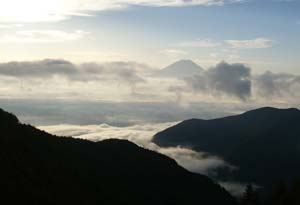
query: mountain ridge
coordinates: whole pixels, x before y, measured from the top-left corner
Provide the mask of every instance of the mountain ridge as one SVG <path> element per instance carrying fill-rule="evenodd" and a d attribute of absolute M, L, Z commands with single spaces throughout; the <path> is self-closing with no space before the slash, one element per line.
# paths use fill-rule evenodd
<path fill-rule="evenodd" d="M 222 180 L 234 180 L 245 183 L 256 183 L 263 186 L 268 186 L 276 180 L 289 181 L 299 178 L 297 172 L 300 172 L 300 164 L 296 162 L 300 161 L 300 110 L 295 108 L 283 109 L 266 107 L 246 112 L 242 114 L 222 118 L 209 120 L 193 119 L 184 121 L 155 135 L 152 141 L 158 145 L 164 147 L 182 146 L 191 148 L 196 151 L 200 151 L 219 156 L 231 165 L 240 168 L 233 173 L 225 173 L 220 169 L 218 178 Z M 267 176 L 262 175 L 267 172 Z"/>
<path fill-rule="evenodd" d="M 194 204 L 200 202 L 206 204 L 218 204 L 235 205 L 236 201 L 230 194 L 206 176 L 189 172 L 180 166 L 172 159 L 156 152 L 144 149 L 128 141 L 112 139 L 96 142 L 80 139 L 54 136 L 29 125 L 21 124 L 15 116 L 0 109 L 0 161 L 1 167 L 0 171 L 1 193 L 0 202 L 11 204 L 52 204 L 113 204 L 155 204 L 159 205 L 178 204 Z"/>

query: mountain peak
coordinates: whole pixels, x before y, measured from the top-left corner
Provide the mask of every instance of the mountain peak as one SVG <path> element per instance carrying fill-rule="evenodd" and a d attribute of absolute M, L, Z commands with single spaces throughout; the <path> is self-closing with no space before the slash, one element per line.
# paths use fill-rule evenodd
<path fill-rule="evenodd" d="M 196 151 L 218 156 L 223 159 L 228 163 L 238 168 L 237 170 L 224 174 L 224 170 L 220 169 L 215 171 L 213 177 L 222 181 L 231 180 L 245 183 L 252 182 L 262 186 L 266 190 L 271 190 L 273 184 L 279 181 L 289 182 L 299 178 L 300 167 L 298 162 L 300 161 L 299 148 L 299 143 L 300 129 L 299 125 L 300 119 L 300 110 L 293 108 L 283 109 L 268 107 L 265 107 L 249 111 L 239 115 L 209 120 L 192 120 L 184 121 L 172 127 L 158 133 L 153 137 L 152 141 L 162 147 L 176 147 L 178 146 L 190 148 Z M 262 173 L 269 173 L 263 176 Z"/>
<path fill-rule="evenodd" d="M 188 63 L 197 65 L 195 62 L 189 59 L 182 59 L 180 60 L 179 60 L 173 63 L 173 64 L 184 63 Z"/>
<path fill-rule="evenodd" d="M 187 59 L 183 59 L 175 62 L 168 66 L 160 70 L 156 73 L 156 76 L 160 77 L 175 78 L 181 78 L 189 76 L 201 74 L 204 70 L 204 69 L 197 64 L 191 60 Z"/>
<path fill-rule="evenodd" d="M 189 59 L 184 59 L 177 61 L 171 64 L 165 68 L 163 69 L 172 68 L 174 69 L 175 66 L 182 66 L 181 69 L 185 69 L 189 70 L 196 69 L 199 73 L 199 70 L 203 71 L 203 68 L 198 65 L 198 64 L 193 61 Z"/>
<path fill-rule="evenodd" d="M 295 113 L 300 114 L 300 110 L 299 110 L 296 108 L 282 108 L 266 107 L 262 107 L 257 109 L 245 112 L 244 115 L 269 115 L 274 114 L 278 115 L 286 113 L 288 114 Z"/>

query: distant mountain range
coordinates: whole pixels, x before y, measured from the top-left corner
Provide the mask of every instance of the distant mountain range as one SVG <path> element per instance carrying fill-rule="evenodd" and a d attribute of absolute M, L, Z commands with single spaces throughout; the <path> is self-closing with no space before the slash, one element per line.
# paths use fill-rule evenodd
<path fill-rule="evenodd" d="M 211 120 L 190 119 L 156 134 L 153 139 L 153 142 L 162 147 L 171 147 L 180 146 L 187 147 L 221 157 L 232 165 L 238 167 L 234 172 L 222 169 L 218 170 L 216 178 L 220 180 L 235 181 L 247 183 L 255 183 L 262 186 L 268 187 L 277 182 L 289 182 L 300 178 L 300 111 L 297 109 L 278 109 L 267 107 L 244 113 L 240 115 Z"/>
<path fill-rule="evenodd" d="M 205 70 L 194 62 L 190 60 L 180 60 L 158 71 L 154 74 L 156 76 L 154 77 L 169 78 L 181 78 L 194 75 L 201 74 Z"/>
<path fill-rule="evenodd" d="M 29 125 L 21 124 L 15 116 L 0 109 L 0 162 L 1 166 L 0 171 L 1 194 L 0 201 L 6 204 L 41 204 L 45 205 L 64 204 L 85 204 L 92 205 L 96 204 L 119 205 L 123 204 L 164 205 L 201 204 L 232 205 L 236 204 L 235 199 L 222 188 L 207 177 L 199 174 L 191 173 L 181 167 L 173 160 L 163 155 L 142 148 L 128 141 L 116 140 L 105 140 L 98 143 L 84 140 L 54 136 L 39 130 Z"/>

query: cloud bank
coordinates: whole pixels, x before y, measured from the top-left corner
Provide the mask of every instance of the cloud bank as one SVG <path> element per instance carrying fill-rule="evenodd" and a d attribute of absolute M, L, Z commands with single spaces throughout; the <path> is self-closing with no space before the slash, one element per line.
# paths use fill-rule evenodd
<path fill-rule="evenodd" d="M 185 81 L 190 88 L 195 92 L 207 93 L 216 96 L 223 95 L 227 95 L 231 96 L 236 97 L 242 100 L 245 100 L 251 96 L 251 82 L 250 78 L 251 78 L 250 68 L 242 64 L 229 64 L 225 62 L 221 62 L 221 63 L 212 68 L 208 70 L 202 75 L 195 75 L 190 77 L 186 77 Z"/>
<path fill-rule="evenodd" d="M 245 40 L 228 40 L 224 42 L 227 42 L 232 48 L 241 49 L 253 49 L 268 48 L 272 46 L 273 42 L 272 40 L 265 38 L 255 38 L 257 39 Z"/>
<path fill-rule="evenodd" d="M 300 98 L 300 76 L 289 74 L 282 73 L 278 73 L 278 74 L 268 71 L 264 73 L 264 74 L 256 76 L 254 78 L 256 93 L 260 96 L 262 97 L 271 99 L 275 97 L 281 98 L 292 97 L 299 100 Z"/>
<path fill-rule="evenodd" d="M 71 32 L 69 32 L 58 30 L 24 30 L 22 31 L 16 31 L 15 33 L 11 34 L 7 34 L 0 36 L 0 43 L 56 43 L 60 42 L 73 41 L 81 39 L 90 33 L 83 31 L 79 30 Z"/>
<path fill-rule="evenodd" d="M 216 169 L 220 167 L 229 166 L 226 162 L 219 158 L 214 156 L 209 156 L 204 153 L 196 152 L 189 149 L 179 147 L 173 148 L 161 148 L 151 142 L 153 135 L 160 131 L 176 124 L 176 123 L 145 124 L 141 125 L 137 125 L 126 127 L 117 127 L 111 126 L 107 124 L 79 126 L 80 125 L 64 125 L 44 126 L 38 127 L 41 129 L 57 135 L 64 136 L 72 136 L 76 138 L 92 140 L 93 141 L 100 141 L 106 139 L 116 138 L 121 139 L 125 139 L 133 142 L 145 148 L 153 150 L 159 152 L 168 156 L 174 159 L 182 166 L 186 168 L 191 171 L 204 174 L 213 174 Z"/>
<path fill-rule="evenodd" d="M 151 140 L 153 135 L 160 131 L 176 124 L 176 122 L 171 123 L 165 123 L 149 124 L 137 125 L 126 127 L 116 127 L 106 124 L 81 126 L 77 125 L 65 125 L 67 124 L 48 126 L 40 126 L 39 128 L 56 135 L 65 136 L 72 136 L 75 138 L 85 139 L 95 141 L 101 141 L 101 140 L 114 138 L 121 139 L 125 139 L 133 142 L 145 148 L 158 152 L 176 160 L 177 163 L 192 172 L 204 174 L 212 177 L 216 176 L 217 168 L 224 168 L 235 169 L 235 168 L 220 158 L 200 152 L 196 152 L 190 149 L 180 147 L 166 148 L 162 148 L 152 143 Z M 244 190 L 245 185 L 232 182 L 220 182 L 221 185 L 233 194 L 237 196 L 240 196 Z"/>
<path fill-rule="evenodd" d="M 124 83 L 130 86 L 134 90 L 135 85 L 139 83 L 144 83 L 146 79 L 144 79 L 138 75 L 138 70 L 149 68 L 145 65 L 132 62 L 115 62 L 99 64 L 93 63 L 87 63 L 76 65 L 70 62 L 65 60 L 55 59 L 46 59 L 39 61 L 32 61 L 16 62 L 0 63 L 0 75 L 12 77 L 17 78 L 21 80 L 28 79 L 51 79 L 55 77 L 60 77 L 72 82 L 99 82 L 114 81 L 117 83 Z"/>
<path fill-rule="evenodd" d="M 180 47 L 184 47 L 201 48 L 212 48 L 217 47 L 222 45 L 222 44 L 211 39 L 197 39 L 193 41 L 190 41 L 182 42 L 177 45 Z"/>
<path fill-rule="evenodd" d="M 198 75 L 189 76 L 184 78 L 185 85 L 172 85 L 169 87 L 169 91 L 175 93 L 178 99 L 182 99 L 183 94 L 188 93 L 200 94 L 206 96 L 211 96 L 216 99 L 223 99 L 227 97 L 239 100 L 243 102 L 248 101 L 259 102 L 264 101 L 268 101 L 271 99 L 275 102 L 300 103 L 300 76 L 286 73 L 273 73 L 269 71 L 259 75 L 251 75 L 251 68 L 243 64 L 231 64 L 224 62 L 222 62 L 215 66 Z"/>
<path fill-rule="evenodd" d="M 0 76 L 2 79 L 2 96 L 6 93 L 13 96 L 13 93 L 20 92 L 24 94 L 24 88 L 26 88 L 27 96 L 35 95 L 45 98 L 50 93 L 55 96 L 61 94 L 65 96 L 68 94 L 75 95 L 82 99 L 86 97 L 87 95 L 94 99 L 100 97 L 105 100 L 106 96 L 113 96 L 114 100 L 118 101 L 125 96 L 130 101 L 173 102 L 185 106 L 193 102 L 219 100 L 225 102 L 235 101 L 240 102 L 259 102 L 264 101 L 268 102 L 271 98 L 273 102 L 288 103 L 300 103 L 300 76 L 286 73 L 273 73 L 269 71 L 258 75 L 251 74 L 251 68 L 246 65 L 238 63 L 230 64 L 224 61 L 197 74 L 191 73 L 185 77 L 170 76 L 165 78 L 156 77 L 157 69 L 142 63 L 132 62 L 121 62 L 93 63 L 89 62 L 80 64 L 75 64 L 69 61 L 57 59 L 46 59 L 38 61 L 19 61 L 4 63 L 0 63 Z M 176 72 L 184 72 L 185 67 L 184 63 Z"/>
<path fill-rule="evenodd" d="M 62 60 L 47 59 L 40 61 L 36 61 L 18 62 L 18 61 L 6 63 L 1 63 L 0 66 L 0 71 L 1 75 L 14 77 L 19 78 L 19 77 L 30 78 L 50 78 L 54 76 L 55 75 L 61 75 L 66 76 L 76 74 L 76 72 L 75 65 L 68 61 Z"/>

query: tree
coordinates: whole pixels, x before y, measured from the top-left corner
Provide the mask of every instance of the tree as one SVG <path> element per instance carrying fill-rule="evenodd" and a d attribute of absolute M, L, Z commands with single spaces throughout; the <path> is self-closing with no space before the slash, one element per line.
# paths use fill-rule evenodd
<path fill-rule="evenodd" d="M 273 188 L 271 196 L 271 204 L 274 205 L 283 205 L 287 203 L 288 199 L 288 190 L 285 184 L 286 183 L 281 182 L 279 183 L 274 185 Z"/>
<path fill-rule="evenodd" d="M 250 184 L 249 183 L 246 187 L 246 188 L 241 200 L 241 205 L 258 205 L 260 204 L 259 201 L 258 193 L 254 190 L 252 185 Z"/>

